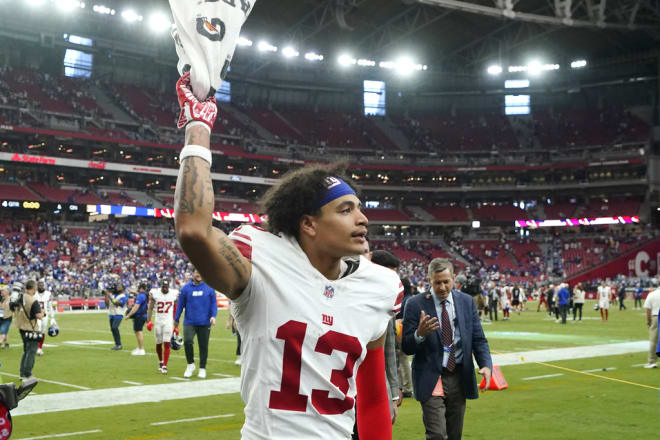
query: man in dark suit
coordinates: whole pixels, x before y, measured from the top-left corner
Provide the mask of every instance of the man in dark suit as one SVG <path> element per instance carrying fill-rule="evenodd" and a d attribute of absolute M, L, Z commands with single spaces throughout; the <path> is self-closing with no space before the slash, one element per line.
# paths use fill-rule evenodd
<path fill-rule="evenodd" d="M 492 364 L 490 352 L 473 299 L 469 295 L 453 289 L 455 276 L 450 260 L 437 258 L 430 262 L 428 269 L 428 280 L 432 289 L 426 294 L 414 296 L 408 300 L 404 313 L 402 346 L 405 353 L 413 355 L 412 374 L 415 398 L 421 403 L 427 440 L 459 440 L 462 435 L 463 422 L 467 399 L 478 399 L 478 391 L 472 358 L 473 353 L 479 366 L 479 373 L 490 383 Z"/>

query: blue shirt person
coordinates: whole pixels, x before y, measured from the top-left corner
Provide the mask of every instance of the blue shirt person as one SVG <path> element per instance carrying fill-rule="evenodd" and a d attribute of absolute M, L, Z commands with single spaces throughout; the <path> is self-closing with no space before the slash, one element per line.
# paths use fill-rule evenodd
<path fill-rule="evenodd" d="M 136 335 L 137 343 L 137 348 L 130 353 L 133 355 L 146 355 L 143 344 L 143 328 L 147 318 L 147 312 L 148 298 L 147 291 L 148 287 L 145 282 L 141 282 L 138 287 L 138 294 L 131 310 L 127 313 L 126 318 L 133 318 L 133 328 Z"/>
<path fill-rule="evenodd" d="M 183 311 L 185 308 L 184 327 L 184 345 L 187 362 L 187 367 L 184 373 L 185 378 L 191 377 L 195 370 L 193 341 L 196 334 L 200 353 L 200 369 L 197 377 L 206 378 L 206 366 L 208 354 L 208 344 L 211 326 L 215 324 L 217 313 L 217 302 L 215 290 L 206 284 L 197 270 L 193 270 L 193 280 L 185 285 L 181 290 L 179 297 L 174 321 L 175 331 L 178 331 L 179 322 Z"/>

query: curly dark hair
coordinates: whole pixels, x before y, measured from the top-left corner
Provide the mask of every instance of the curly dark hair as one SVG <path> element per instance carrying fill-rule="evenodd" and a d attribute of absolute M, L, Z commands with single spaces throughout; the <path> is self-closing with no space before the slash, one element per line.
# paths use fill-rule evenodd
<path fill-rule="evenodd" d="M 321 211 L 315 206 L 325 191 L 323 181 L 328 177 L 337 177 L 343 180 L 358 193 L 355 184 L 346 173 L 347 162 L 337 162 L 332 164 L 322 165 L 310 165 L 289 172 L 282 176 L 278 182 L 265 193 L 260 202 L 262 209 L 268 216 L 267 226 L 269 231 L 276 234 L 282 233 L 298 238 L 300 230 L 300 219 L 305 215 L 318 215 Z"/>

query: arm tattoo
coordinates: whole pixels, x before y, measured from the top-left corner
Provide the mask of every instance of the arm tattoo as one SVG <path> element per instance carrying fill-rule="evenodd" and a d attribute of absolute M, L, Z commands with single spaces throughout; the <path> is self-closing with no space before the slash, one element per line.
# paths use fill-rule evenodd
<path fill-rule="evenodd" d="M 181 185 L 177 189 L 175 196 L 175 200 L 178 207 L 177 211 L 184 214 L 192 215 L 195 211 L 193 201 L 195 197 L 194 185 L 196 184 L 197 176 L 196 170 L 192 163 L 192 160 L 186 160 L 182 163 L 183 168 L 180 180 Z"/>
<path fill-rule="evenodd" d="M 248 272 L 248 269 L 237 250 L 231 243 L 227 237 L 223 237 L 219 239 L 220 253 L 226 262 L 233 270 L 236 276 L 241 280 L 245 279 Z"/>

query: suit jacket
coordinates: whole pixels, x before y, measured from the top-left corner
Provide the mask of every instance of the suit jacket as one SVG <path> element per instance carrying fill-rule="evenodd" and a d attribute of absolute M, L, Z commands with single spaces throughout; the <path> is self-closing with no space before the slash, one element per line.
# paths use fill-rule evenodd
<path fill-rule="evenodd" d="M 444 353 L 441 338 L 441 333 L 440 329 L 428 335 L 424 341 L 418 344 L 414 336 L 419 324 L 420 316 L 422 310 L 428 315 L 441 319 L 437 315 L 432 291 L 409 298 L 404 311 L 402 346 L 404 352 L 414 356 L 412 364 L 412 375 L 415 398 L 419 401 L 428 401 L 441 373 Z M 455 326 L 459 327 L 463 354 L 462 367 L 460 373 L 466 399 L 478 399 L 478 391 L 474 365 L 472 359 L 473 353 L 480 368 L 486 366 L 492 369 L 492 361 L 487 340 L 484 334 L 478 314 L 472 297 L 460 291 L 452 290 L 456 315 Z"/>

